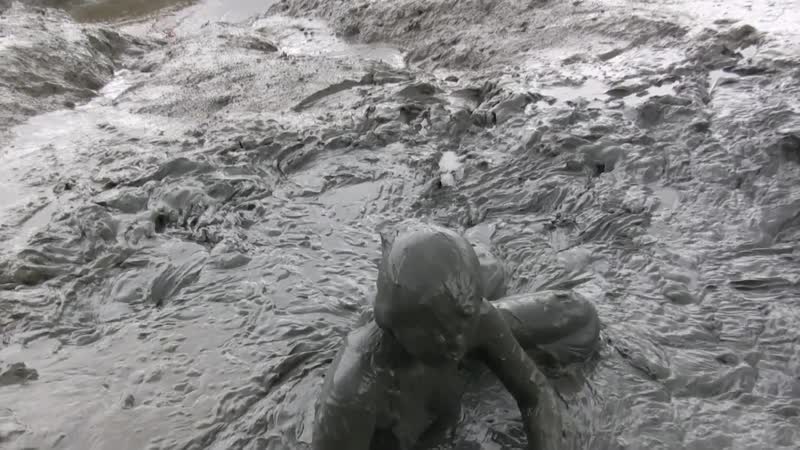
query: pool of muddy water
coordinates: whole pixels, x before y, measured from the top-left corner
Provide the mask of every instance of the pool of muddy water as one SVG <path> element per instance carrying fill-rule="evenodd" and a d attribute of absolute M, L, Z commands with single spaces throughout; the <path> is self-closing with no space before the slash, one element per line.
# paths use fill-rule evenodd
<path fill-rule="evenodd" d="M 166 9 L 183 7 L 193 4 L 195 0 L 102 0 L 97 1 L 87 0 L 46 0 L 39 3 L 48 6 L 62 8 L 77 20 L 84 22 L 94 22 L 117 21 L 135 19 L 155 14 Z"/>
<path fill-rule="evenodd" d="M 348 1 L 107 1 L 58 2 L 71 15 L 13 7 L 0 18 L 0 118 L 0 195 L 0 448 L 109 449 L 308 449 L 315 397 L 339 342 L 369 307 L 375 281 L 380 229 L 410 218 L 440 222 L 487 244 L 508 268 L 510 294 L 556 287 L 576 289 L 596 303 L 604 326 L 598 356 L 588 363 L 549 372 L 574 449 L 797 449 L 800 441 L 800 186 L 800 43 L 796 2 L 715 1 L 485 2 Z M 524 437 L 515 403 L 487 370 L 475 368 L 454 437 L 429 449 L 524 449 Z"/>

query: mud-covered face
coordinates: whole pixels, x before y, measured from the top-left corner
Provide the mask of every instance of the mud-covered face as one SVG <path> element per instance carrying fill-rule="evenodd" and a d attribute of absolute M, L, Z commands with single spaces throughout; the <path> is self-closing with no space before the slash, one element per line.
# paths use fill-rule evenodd
<path fill-rule="evenodd" d="M 386 327 L 392 334 L 401 346 L 410 354 L 424 363 L 433 366 L 438 366 L 453 362 L 460 361 L 465 355 L 473 338 L 478 322 L 477 309 L 459 307 L 457 303 L 444 295 L 438 297 L 420 300 L 418 308 L 406 310 L 394 315 Z"/>
<path fill-rule="evenodd" d="M 380 326 L 390 332 L 407 352 L 427 364 L 438 365 L 461 359 L 468 350 L 477 326 L 483 290 L 481 282 L 479 261 L 471 245 L 461 236 L 449 230 L 432 226 L 420 226 L 400 234 L 391 242 L 382 238 L 382 256 L 379 268 L 375 308 L 375 319 Z"/>

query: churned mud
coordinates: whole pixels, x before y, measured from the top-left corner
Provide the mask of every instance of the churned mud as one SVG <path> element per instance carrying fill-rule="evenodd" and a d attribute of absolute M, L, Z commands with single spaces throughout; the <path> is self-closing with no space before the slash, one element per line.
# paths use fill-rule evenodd
<path fill-rule="evenodd" d="M 408 218 L 431 220 L 462 230 L 500 257 L 510 275 L 509 294 L 569 286 L 595 301 L 603 324 L 603 347 L 592 363 L 547 373 L 559 391 L 574 449 L 794 449 L 800 441 L 800 267 L 797 244 L 800 235 L 800 15 L 795 1 L 432 1 L 347 1 L 207 2 L 54 2 L 65 10 L 0 5 L 0 352 L 0 448 L 173 449 L 303 449 L 309 444 L 315 397 L 340 339 L 369 306 L 379 254 L 379 229 Z M 454 441 L 438 448 L 523 449 L 524 437 L 515 403 L 488 373 L 476 367 Z"/>

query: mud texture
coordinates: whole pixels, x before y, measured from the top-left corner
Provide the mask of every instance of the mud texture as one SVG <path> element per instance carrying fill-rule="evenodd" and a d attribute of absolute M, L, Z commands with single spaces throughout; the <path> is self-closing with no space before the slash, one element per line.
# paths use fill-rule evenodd
<path fill-rule="evenodd" d="M 212 16 L 212 1 L 124 26 L 77 24 L 63 14 L 14 6 L 0 14 L 0 127 L 0 299 L 0 372 L 21 365 L 38 376 L 0 387 L 0 448 L 303 449 L 309 443 L 315 398 L 341 338 L 356 324 L 374 295 L 382 229 L 408 218 L 430 219 L 475 237 L 502 260 L 509 295 L 548 289 L 572 289 L 598 306 L 603 344 L 598 360 L 549 374 L 563 402 L 565 424 L 576 449 L 794 449 L 800 441 L 799 242 L 800 234 L 800 46 L 798 9 L 793 1 L 430 1 L 297 1 Z M 524 437 L 515 403 L 487 371 L 471 378 L 452 449 L 522 449 Z"/>
<path fill-rule="evenodd" d="M 0 73 L 0 135 L 4 135 L 8 128 L 23 121 L 28 117 L 41 113 L 66 108 L 73 108 L 97 95 L 98 91 L 112 79 L 117 62 L 127 54 L 140 54 L 148 47 L 143 40 L 133 39 L 107 27 L 95 27 L 73 23 L 66 14 L 55 9 L 26 7 L 19 3 L 9 4 L 7 10 L 0 14 L 0 65 L 3 69 Z"/>

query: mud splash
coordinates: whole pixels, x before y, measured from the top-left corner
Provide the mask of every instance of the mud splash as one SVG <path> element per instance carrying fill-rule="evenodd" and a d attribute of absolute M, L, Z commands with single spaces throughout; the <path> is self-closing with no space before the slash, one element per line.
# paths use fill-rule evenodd
<path fill-rule="evenodd" d="M 0 446 L 11 448 L 303 448 L 308 443 L 315 395 L 338 341 L 369 304 L 379 251 L 377 229 L 409 217 L 430 219 L 462 229 L 488 243 L 511 270 L 509 293 L 571 286 L 596 302 L 604 323 L 602 356 L 592 365 L 550 374 L 563 399 L 564 417 L 572 418 L 573 449 L 792 448 L 800 438 L 800 362 L 797 240 L 800 236 L 798 174 L 800 170 L 800 46 L 790 2 L 677 2 L 438 2 L 294 1 L 277 2 L 268 14 L 218 14 L 212 1 L 115 29 L 104 25 L 78 26 L 63 14 L 15 9 L 0 18 L 22 30 L 42 24 L 49 32 L 34 36 L 44 44 L 2 66 L 0 76 L 75 65 L 97 74 L 85 95 L 68 83 L 68 94 L 18 99 L 33 111 L 10 113 L 24 122 L 8 128 L 1 155 L 0 252 L 0 379 Z M 452 448 L 521 449 L 523 435 L 514 403 L 489 374 L 477 368 Z M 126 43 L 120 56 L 91 50 L 95 34 Z M 1 53 L 21 38 L 5 34 Z M 59 108 L 66 97 L 75 107 Z"/>

